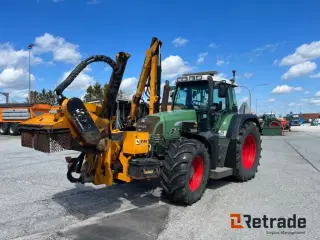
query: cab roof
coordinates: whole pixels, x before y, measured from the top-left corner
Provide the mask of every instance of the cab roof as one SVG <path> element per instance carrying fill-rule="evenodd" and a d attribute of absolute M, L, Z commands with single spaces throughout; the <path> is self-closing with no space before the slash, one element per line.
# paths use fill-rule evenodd
<path fill-rule="evenodd" d="M 178 77 L 176 81 L 177 83 L 180 82 L 191 82 L 200 81 L 211 80 L 211 78 L 214 82 L 218 82 L 225 81 L 226 83 L 227 84 L 232 85 L 236 87 L 238 87 L 238 85 L 236 83 L 229 79 L 218 76 L 216 71 L 210 71 L 208 72 L 202 72 L 194 73 L 182 74 L 182 77 Z"/>

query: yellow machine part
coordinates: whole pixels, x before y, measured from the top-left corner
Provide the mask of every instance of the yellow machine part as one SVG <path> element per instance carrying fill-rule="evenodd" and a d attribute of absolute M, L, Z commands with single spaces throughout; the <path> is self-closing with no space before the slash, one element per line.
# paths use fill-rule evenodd
<path fill-rule="evenodd" d="M 65 149 L 72 150 L 70 141 L 66 139 L 71 137 L 75 139 L 78 138 L 79 135 L 72 123 L 71 117 L 66 108 L 67 103 L 70 99 L 66 99 L 60 108 L 52 109 L 53 111 L 50 113 L 46 113 L 31 119 L 22 123 L 21 126 L 25 125 L 34 126 L 34 128 L 44 130 L 49 130 L 47 134 L 41 136 L 41 138 L 35 136 L 30 132 L 22 132 L 21 138 L 22 142 L 22 145 L 27 147 L 38 146 L 37 150 L 50 153 L 63 150 L 59 147 L 55 146 L 53 148 L 52 139 Z M 109 124 L 109 120 L 102 118 L 98 117 L 97 115 L 102 108 L 94 104 L 87 103 L 85 106 L 89 113 L 94 123 L 100 132 L 104 131 L 108 131 Z M 66 129 L 70 131 L 70 133 L 58 133 L 54 134 L 50 131 L 61 130 Z M 84 144 L 79 138 L 78 140 L 80 144 Z"/>
<path fill-rule="evenodd" d="M 141 132 L 133 131 L 131 132 L 123 132 L 123 141 L 118 141 L 108 140 L 108 150 L 105 152 L 97 156 L 97 161 L 95 174 L 93 183 L 97 185 L 101 184 L 105 184 L 110 187 L 113 183 L 114 179 L 120 180 L 128 183 L 134 180 L 128 174 L 129 162 L 134 156 L 139 155 L 147 155 L 149 147 L 148 146 L 149 132 Z M 118 172 L 114 175 L 111 168 L 112 163 L 116 162 L 121 164 L 122 168 L 122 172 Z M 93 155 L 88 153 L 87 160 L 93 161 Z M 102 165 L 104 168 L 104 173 L 102 170 Z"/>

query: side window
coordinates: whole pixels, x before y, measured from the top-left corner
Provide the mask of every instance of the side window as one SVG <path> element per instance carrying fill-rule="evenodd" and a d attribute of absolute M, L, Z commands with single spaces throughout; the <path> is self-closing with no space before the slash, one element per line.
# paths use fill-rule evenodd
<path fill-rule="evenodd" d="M 186 90 L 184 91 L 178 91 L 176 97 L 176 104 L 179 105 L 184 105 L 186 104 L 186 100 L 187 94 Z"/>
<path fill-rule="evenodd" d="M 201 90 L 195 89 L 193 89 L 192 92 L 192 100 L 194 101 L 201 102 L 203 104 L 208 104 L 208 91 L 207 91 L 204 89 L 199 89 Z"/>
<path fill-rule="evenodd" d="M 213 105 L 215 106 L 217 111 L 225 110 L 226 108 L 226 98 L 219 98 L 218 95 L 218 89 L 214 89 L 213 94 Z"/>
<path fill-rule="evenodd" d="M 232 105 L 230 106 L 234 105 L 232 106 L 237 106 L 237 100 L 235 90 L 235 88 L 231 88 L 230 89 L 232 92 L 231 96 L 232 94 L 232 99 L 230 104 Z"/>

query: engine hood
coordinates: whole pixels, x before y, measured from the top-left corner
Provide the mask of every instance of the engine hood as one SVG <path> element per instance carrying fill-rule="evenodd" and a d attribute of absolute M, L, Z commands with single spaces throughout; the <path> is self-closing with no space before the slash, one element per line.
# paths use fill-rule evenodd
<path fill-rule="evenodd" d="M 181 123 L 184 121 L 197 121 L 196 110 L 174 110 L 169 112 L 163 112 L 150 115 L 143 118 L 138 121 L 136 126 L 138 131 L 147 131 L 151 134 L 160 134 L 164 136 L 162 137 L 169 138 L 174 138 L 179 136 L 179 131 L 181 128 Z"/>

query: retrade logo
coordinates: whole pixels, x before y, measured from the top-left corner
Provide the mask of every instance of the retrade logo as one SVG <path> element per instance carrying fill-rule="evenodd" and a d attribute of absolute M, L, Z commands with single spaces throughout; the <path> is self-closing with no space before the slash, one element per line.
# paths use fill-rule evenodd
<path fill-rule="evenodd" d="M 231 226 L 231 228 L 236 229 L 240 229 L 244 227 L 241 224 L 241 215 L 239 214 L 230 214 Z"/>
<path fill-rule="evenodd" d="M 243 214 L 233 213 L 231 214 L 230 215 L 230 226 L 232 229 L 253 228 L 279 229 L 283 229 L 287 228 L 292 229 L 302 229 L 306 228 L 306 218 L 302 217 L 297 217 L 296 213 L 295 215 L 294 213 L 291 217 L 269 217 L 265 215 L 261 217 L 253 217 L 252 215 L 248 214 Z"/>

